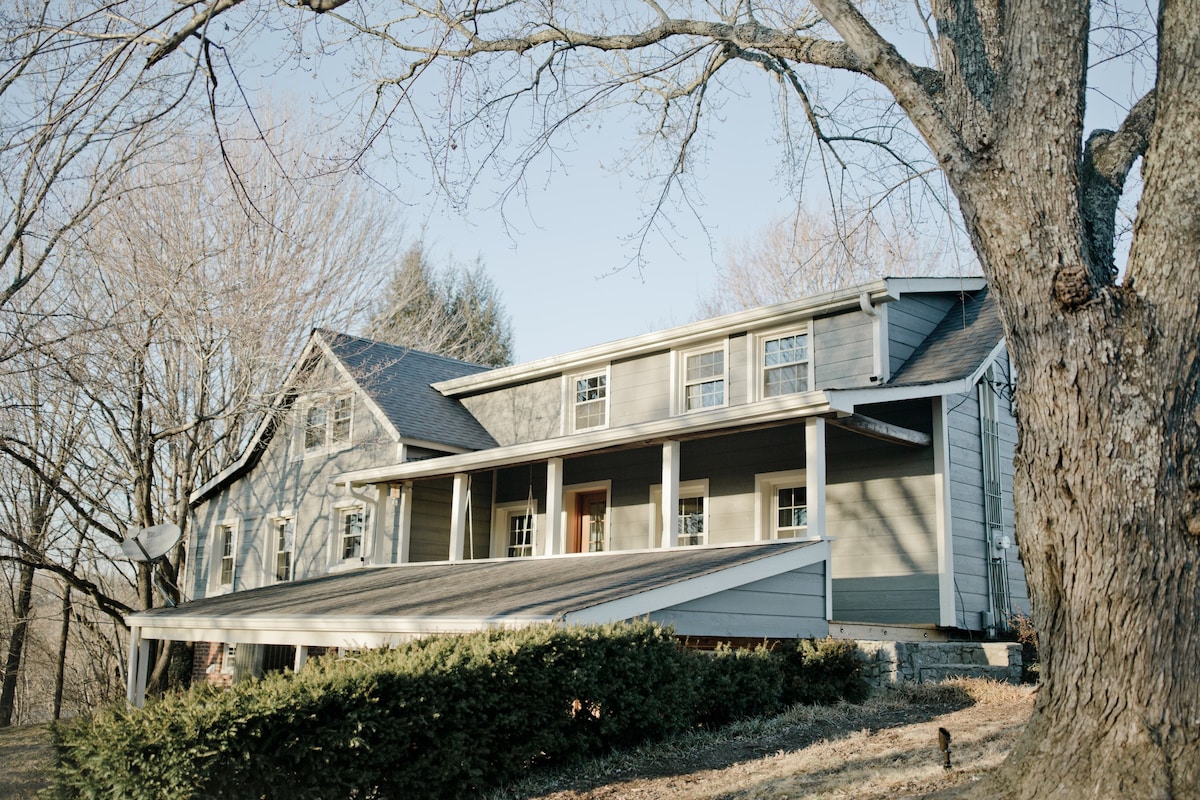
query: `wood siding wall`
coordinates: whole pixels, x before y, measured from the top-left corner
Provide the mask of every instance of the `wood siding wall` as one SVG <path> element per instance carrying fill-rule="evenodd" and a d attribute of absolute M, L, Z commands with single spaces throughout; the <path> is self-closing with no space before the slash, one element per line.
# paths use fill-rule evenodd
<path fill-rule="evenodd" d="M 827 533 L 832 537 L 833 591 L 833 614 L 835 620 L 886 623 L 938 623 L 937 507 L 932 448 L 908 448 L 831 427 L 827 434 Z M 865 408 L 863 413 L 903 426 L 928 432 L 932 427 L 932 413 L 929 401 L 915 401 L 887 408 Z"/>
<path fill-rule="evenodd" d="M 561 435 L 563 431 L 562 407 L 563 403 L 563 385 L 561 377 L 553 377 L 460 399 L 462 404 L 470 411 L 501 446 L 544 440 Z"/>
<path fill-rule="evenodd" d="M 874 351 L 873 324 L 870 318 L 860 310 L 814 320 L 812 330 L 812 355 L 814 362 L 815 388 L 824 389 L 861 387 L 872 385 L 869 379 L 874 373 Z"/>
<path fill-rule="evenodd" d="M 649 615 L 653 621 L 674 626 L 677 635 L 782 638 L 824 637 L 829 634 L 825 614 L 825 563 L 819 563 L 659 611 Z"/>

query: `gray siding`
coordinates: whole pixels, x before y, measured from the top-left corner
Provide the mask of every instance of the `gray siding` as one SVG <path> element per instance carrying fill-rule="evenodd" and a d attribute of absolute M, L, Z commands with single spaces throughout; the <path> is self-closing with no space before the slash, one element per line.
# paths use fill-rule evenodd
<path fill-rule="evenodd" d="M 887 313 L 890 363 L 890 372 L 894 374 L 902 366 L 945 316 L 955 302 L 953 295 L 906 294 L 896 301 L 888 304 Z"/>
<path fill-rule="evenodd" d="M 622 361 L 614 361 L 610 366 L 609 405 L 611 426 L 620 426 L 667 418 L 670 414 L 670 352 L 661 352 Z"/>
<path fill-rule="evenodd" d="M 907 448 L 831 427 L 827 436 L 827 532 L 834 540 L 832 544 L 834 619 L 845 621 L 934 623 L 938 622 L 937 510 L 932 448 Z M 864 409 L 864 413 L 902 426 L 927 431 L 931 429 L 931 407 L 925 400 L 889 408 Z"/>
<path fill-rule="evenodd" d="M 369 515 L 368 536 L 374 534 L 376 513 L 389 513 L 377 507 L 377 493 L 368 489 L 348 495 L 330 483 L 334 476 L 347 471 L 376 466 L 396 460 L 397 441 L 370 412 L 360 396 L 355 396 L 350 444 L 336 449 L 305 453 L 303 446 L 303 418 L 308 406 L 302 401 L 296 404 L 283 419 L 256 466 L 194 509 L 193 539 L 189 554 L 189 593 L 196 599 L 208 595 L 216 558 L 210 538 L 216 526 L 227 521 L 237 525 L 234 590 L 254 588 L 274 581 L 271 570 L 275 546 L 270 540 L 272 520 L 288 515 L 295 520 L 294 578 L 302 578 L 322 574 L 338 563 L 340 554 L 335 552 L 335 504 L 347 500 L 361 500 Z"/>
<path fill-rule="evenodd" d="M 812 336 L 815 388 L 822 389 L 857 387 L 872 385 L 869 379 L 874 373 L 874 352 L 873 325 L 871 319 L 860 310 L 833 316 L 820 318 L 813 321 Z"/>
<path fill-rule="evenodd" d="M 819 563 L 652 613 L 650 617 L 653 621 L 673 626 L 677 635 L 788 638 L 824 637 L 829 633 L 825 615 L 825 563 Z"/>
<path fill-rule="evenodd" d="M 977 389 L 963 395 L 945 397 L 950 454 L 951 517 L 956 591 L 956 619 L 962 627 L 979 628 L 978 614 L 988 608 L 988 551 L 985 524 L 982 452 L 980 437 L 980 412 Z M 1016 441 L 1016 428 L 1009 399 L 1001 392 L 995 399 L 1000 440 L 1001 486 L 1004 531 L 1016 543 L 1013 498 L 1013 463 Z M 1008 563 L 1010 597 L 1015 610 L 1029 612 L 1027 586 L 1017 547 L 1003 554 Z M 1007 361 L 998 360 L 998 372 L 1006 374 Z"/>
<path fill-rule="evenodd" d="M 561 378 L 555 377 L 460 399 L 462 404 L 470 411 L 501 446 L 541 440 L 558 436 L 562 433 L 562 418 L 563 386 Z"/>

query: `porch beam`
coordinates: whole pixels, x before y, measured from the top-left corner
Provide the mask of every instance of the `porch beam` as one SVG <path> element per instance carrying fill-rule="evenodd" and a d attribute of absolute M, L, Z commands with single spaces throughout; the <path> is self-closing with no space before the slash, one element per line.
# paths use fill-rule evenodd
<path fill-rule="evenodd" d="M 662 520 L 662 533 L 661 548 L 677 547 L 678 539 L 679 476 L 680 472 L 680 442 L 676 440 L 669 440 L 663 443 L 662 454 L 662 502 L 661 506 Z"/>
<path fill-rule="evenodd" d="M 932 436 L 923 432 L 892 424 L 860 414 L 852 414 L 848 416 L 828 419 L 829 423 L 838 427 L 892 443 L 912 447 L 927 447 L 933 444 Z"/>
<path fill-rule="evenodd" d="M 826 535 L 826 457 L 827 453 L 826 440 L 826 420 L 822 418 L 808 418 L 805 422 L 805 467 L 808 525 L 808 533 L 824 539 Z"/>
<path fill-rule="evenodd" d="M 545 555 L 563 554 L 566 548 L 563 517 L 563 459 L 558 457 L 547 459 L 547 483 L 545 529 Z"/>
<path fill-rule="evenodd" d="M 451 507 L 449 561 L 462 561 L 465 556 L 467 507 L 469 503 L 469 476 L 465 473 L 455 473 L 453 480 Z"/>

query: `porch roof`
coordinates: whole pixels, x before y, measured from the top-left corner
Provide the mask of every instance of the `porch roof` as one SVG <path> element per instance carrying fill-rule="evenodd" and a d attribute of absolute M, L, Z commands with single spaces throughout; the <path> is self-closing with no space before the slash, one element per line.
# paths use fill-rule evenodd
<path fill-rule="evenodd" d="M 153 609 L 132 615 L 126 622 L 142 629 L 143 638 L 160 639 L 337 646 L 374 646 L 423 635 L 526 625 L 550 621 L 586 623 L 631 619 L 828 560 L 829 541 L 786 541 L 527 558 L 425 563 L 366 568 L 202 599 L 170 608 Z"/>

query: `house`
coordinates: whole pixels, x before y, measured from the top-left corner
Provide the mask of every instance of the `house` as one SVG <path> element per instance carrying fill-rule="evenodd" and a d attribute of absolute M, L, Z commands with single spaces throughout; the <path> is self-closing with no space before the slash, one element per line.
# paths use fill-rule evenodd
<path fill-rule="evenodd" d="M 327 331 L 315 331 L 279 398 L 238 461 L 196 492 L 185 590 L 192 602 L 131 615 L 131 657 L 144 665 L 151 639 L 207 642 L 196 649 L 198 673 L 220 681 L 274 666 L 299 665 L 313 648 L 375 646 L 436 633 L 556 621 L 604 621 L 645 617 L 672 623 L 679 635 L 699 639 L 858 635 L 902 627 L 917 637 L 992 633 L 1029 604 L 1013 531 L 1012 468 L 1015 440 L 1013 380 L 996 306 L 982 278 L 889 279 L 711 319 L 514 366 L 492 369 Z M 130 700 L 138 698 L 145 667 L 130 670 Z"/>

